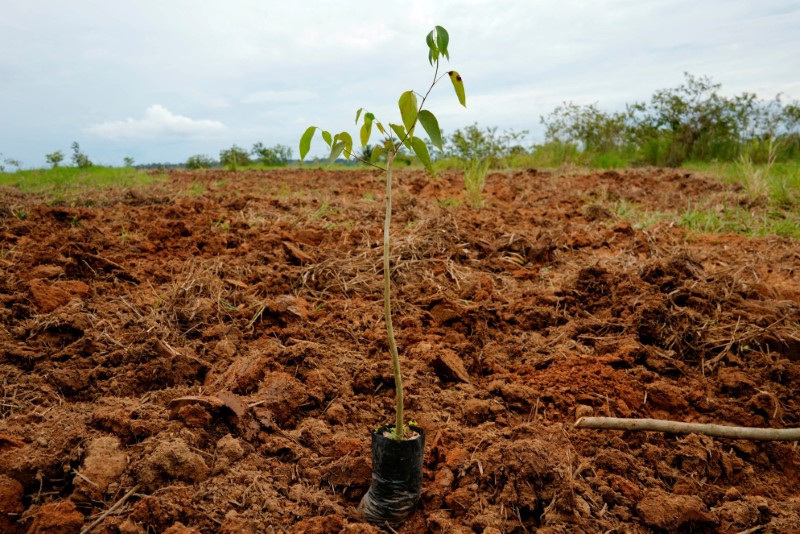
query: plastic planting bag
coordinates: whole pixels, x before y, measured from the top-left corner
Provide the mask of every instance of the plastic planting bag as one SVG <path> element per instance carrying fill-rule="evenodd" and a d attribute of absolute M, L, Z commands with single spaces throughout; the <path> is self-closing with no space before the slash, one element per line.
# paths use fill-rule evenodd
<path fill-rule="evenodd" d="M 371 486 L 359 505 L 358 510 L 368 522 L 378 525 L 388 524 L 393 527 L 399 526 L 412 514 L 420 498 L 422 483 L 422 468 L 425 440 L 425 433 L 422 428 L 414 426 L 409 428 L 418 434 L 414 439 L 397 440 L 384 436 L 385 432 L 390 431 L 394 427 L 384 426 L 373 431 L 371 445 L 373 466 Z"/>

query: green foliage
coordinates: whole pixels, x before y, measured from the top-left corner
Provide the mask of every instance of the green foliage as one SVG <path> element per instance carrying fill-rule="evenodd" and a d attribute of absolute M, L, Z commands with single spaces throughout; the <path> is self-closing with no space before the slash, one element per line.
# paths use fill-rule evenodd
<path fill-rule="evenodd" d="M 266 166 L 287 166 L 291 157 L 292 151 L 288 146 L 277 144 L 272 147 L 266 147 L 263 143 L 259 142 L 254 144 L 251 152 L 256 159 Z"/>
<path fill-rule="evenodd" d="M 248 152 L 234 144 L 231 148 L 220 151 L 220 164 L 229 170 L 236 171 L 241 166 L 246 166 L 252 163 Z"/>
<path fill-rule="evenodd" d="M 499 133 L 496 127 L 479 128 L 477 123 L 461 129 L 457 129 L 447 138 L 444 149 L 444 156 L 449 157 L 455 157 L 465 161 L 480 160 L 488 160 L 491 167 L 497 167 L 502 165 L 504 159 L 516 155 L 526 153 L 525 148 L 520 144 L 528 132 L 524 131 L 518 132 L 511 130 Z"/>
<path fill-rule="evenodd" d="M 46 162 L 53 168 L 57 168 L 64 158 L 64 155 L 62 151 L 58 150 L 56 151 L 45 155 Z"/>
<path fill-rule="evenodd" d="M 72 142 L 71 148 L 73 152 L 72 157 L 72 161 L 75 166 L 79 168 L 88 168 L 93 166 L 93 164 L 87 155 L 81 151 L 78 141 Z"/>
<path fill-rule="evenodd" d="M 21 169 L 21 165 L 22 165 L 21 161 L 16 159 L 10 158 L 5 158 L 4 163 L 13 167 L 15 167 L 16 171 L 22 170 Z"/>
<path fill-rule="evenodd" d="M 433 87 L 446 75 L 438 76 L 441 56 L 449 59 L 449 33 L 439 25 L 426 35 L 429 62 L 435 69 L 432 81 L 426 93 L 418 101 L 416 92 L 409 90 L 402 93 L 397 101 L 402 124 L 389 123 L 389 130 L 371 113 L 362 108 L 357 109 L 355 116 L 356 127 L 363 120 L 358 137 L 361 147 L 361 153 L 353 153 L 353 138 L 348 132 L 341 132 L 332 136 L 329 132 L 321 129 L 321 136 L 330 149 L 329 164 L 335 161 L 342 153 L 347 161 L 352 157 L 366 164 L 383 169 L 386 173 L 386 210 L 384 222 L 384 309 L 389 349 L 391 355 L 395 381 L 396 401 L 396 426 L 392 436 L 396 439 L 403 439 L 403 390 L 397 348 L 394 336 L 391 315 L 391 288 L 389 247 L 390 239 L 392 176 L 392 165 L 402 156 L 401 152 L 404 148 L 414 153 L 431 175 L 436 176 L 427 145 L 420 137 L 414 135 L 417 122 L 422 124 L 432 143 L 441 150 L 443 144 L 438 122 L 433 114 L 423 107 Z M 300 137 L 299 147 L 300 159 L 304 160 L 310 149 L 313 136 L 319 128 L 310 125 Z M 463 106 L 466 102 L 463 81 L 457 72 L 451 71 L 447 73 L 452 82 L 458 99 Z M 381 144 L 369 147 L 373 124 L 384 137 Z M 377 164 L 384 154 L 386 159 L 386 167 Z"/>
<path fill-rule="evenodd" d="M 413 91 L 405 91 L 400 97 L 398 101 L 398 105 L 401 115 L 402 121 L 406 131 L 409 135 L 413 134 L 413 129 L 417 119 L 417 110 L 418 108 L 416 96 Z"/>
<path fill-rule="evenodd" d="M 462 77 L 455 71 L 450 71 L 438 78 L 440 56 L 449 59 L 449 35 L 443 27 L 437 25 L 426 37 L 426 43 L 429 49 L 429 62 L 436 67 L 433 82 L 420 102 L 417 97 L 418 93 L 412 90 L 404 91 L 398 99 L 398 107 L 402 124 L 390 123 L 388 131 L 373 114 L 360 107 L 356 112 L 355 119 L 356 126 L 363 119 L 358 136 L 362 149 L 360 153 L 353 153 L 353 139 L 346 131 L 334 135 L 315 126 L 309 126 L 300 137 L 299 150 L 301 162 L 308 155 L 314 135 L 318 129 L 330 150 L 328 160 L 331 165 L 341 154 L 348 160 L 353 157 L 365 164 L 374 166 L 385 154 L 390 153 L 393 161 L 400 155 L 402 147 L 411 151 L 432 175 L 435 171 L 427 144 L 420 138 L 414 135 L 416 124 L 421 123 L 432 144 L 441 151 L 444 147 L 443 137 L 437 119 L 430 110 L 423 108 L 428 95 L 437 82 L 446 75 L 451 79 L 458 101 L 466 107 L 466 99 Z M 373 146 L 368 145 L 374 125 L 386 137 L 381 144 Z"/>
<path fill-rule="evenodd" d="M 418 115 L 418 120 L 430 138 L 432 144 L 440 150 L 443 150 L 443 144 L 442 135 L 436 117 L 429 110 L 421 110 Z"/>
<path fill-rule="evenodd" d="M 412 149 L 426 169 L 433 176 L 437 175 L 432 165 L 429 153 L 426 145 L 423 140 L 418 137 L 414 136 L 411 139 Z"/>
<path fill-rule="evenodd" d="M 210 168 L 216 165 L 216 161 L 207 155 L 197 154 L 198 155 L 193 155 L 188 158 L 185 165 L 187 169 L 195 170 L 202 169 Z"/>
<path fill-rule="evenodd" d="M 576 143 L 580 145 L 583 151 L 592 152 L 600 152 L 618 149 L 626 144 L 627 116 L 623 113 L 606 113 L 599 110 L 596 104 L 581 106 L 571 103 L 564 103 L 553 111 L 546 117 L 541 118 L 546 127 L 546 139 L 551 142 Z"/>
<path fill-rule="evenodd" d="M 134 158 L 130 156 L 127 156 L 123 158 L 123 163 L 125 167 L 133 167 L 134 165 Z"/>
<path fill-rule="evenodd" d="M 599 109 L 597 104 L 583 105 L 565 103 L 541 119 L 546 128 L 546 144 L 576 145 L 582 163 L 603 166 L 619 166 L 622 157 L 629 162 L 663 166 L 677 166 L 687 161 L 735 161 L 744 154 L 756 163 L 787 161 L 800 156 L 800 105 L 796 102 L 784 103 L 780 96 L 768 101 L 760 100 L 751 92 L 727 98 L 720 93 L 721 86 L 707 77 L 696 77 L 686 73 L 684 84 L 656 91 L 649 101 L 629 104 L 623 112 L 608 113 Z"/>

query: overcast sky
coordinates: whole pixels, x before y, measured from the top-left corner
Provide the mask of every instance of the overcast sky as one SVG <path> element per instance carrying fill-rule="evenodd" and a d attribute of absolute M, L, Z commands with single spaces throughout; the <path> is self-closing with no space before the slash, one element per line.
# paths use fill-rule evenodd
<path fill-rule="evenodd" d="M 409 89 L 424 90 L 432 77 L 424 37 L 434 24 L 442 25 L 450 32 L 450 68 L 462 73 L 467 93 L 467 109 L 460 108 L 449 84 L 437 86 L 429 102 L 445 133 L 470 124 L 531 131 L 531 142 L 542 139 L 539 118 L 564 101 L 597 102 L 605 109 L 619 109 L 625 102 L 647 99 L 654 90 L 679 85 L 684 71 L 713 77 L 728 95 L 750 90 L 767 99 L 781 92 L 794 99 L 800 98 L 800 0 L 669 0 L 521 1 L 485 0 L 383 2 L 379 1 L 153 0 L 122 1 L 94 0 L 4 0 L 0 21 L 0 150 L 2 157 L 20 159 L 25 167 L 45 166 L 44 154 L 60 149 L 68 154 L 73 140 L 97 163 L 119 165 L 127 155 L 139 162 L 184 162 L 189 155 L 201 153 L 217 157 L 220 149 L 235 144 L 248 148 L 255 142 L 290 145 L 296 158 L 298 138 L 311 123 L 333 130 L 352 129 L 355 110 L 363 105 L 385 122 L 400 122 L 395 106 L 400 93 Z M 322 142 L 317 138 L 311 152 L 321 152 Z"/>

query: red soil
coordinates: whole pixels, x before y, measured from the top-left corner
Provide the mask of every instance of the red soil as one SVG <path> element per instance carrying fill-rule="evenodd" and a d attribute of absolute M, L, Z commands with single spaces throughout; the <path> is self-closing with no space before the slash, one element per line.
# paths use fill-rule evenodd
<path fill-rule="evenodd" d="M 79 207 L 48 206 L 38 197 L 5 191 L 0 200 L 0 532 L 79 532 L 128 494 L 92 532 L 374 532 L 354 512 L 370 481 L 369 430 L 393 417 L 394 391 L 382 320 L 381 201 L 381 175 L 374 172 L 288 171 L 172 173 L 168 183 L 149 190 L 86 194 Z M 672 171 L 637 171 L 560 175 L 533 171 L 490 175 L 481 211 L 436 200 L 461 197 L 460 175 L 446 174 L 438 185 L 417 172 L 398 172 L 393 250 L 395 322 L 407 389 L 407 413 L 428 431 L 422 504 L 400 532 L 525 532 L 800 531 L 799 456 L 793 444 L 573 429 L 576 414 L 669 418 L 683 421 L 782 428 L 800 426 L 800 247 L 789 239 L 691 234 L 666 222 L 640 231 L 610 212 L 608 203 L 622 198 L 654 211 L 673 211 L 710 194 L 735 194 L 719 184 Z M 201 197 L 186 194 L 193 182 L 207 189 Z"/>

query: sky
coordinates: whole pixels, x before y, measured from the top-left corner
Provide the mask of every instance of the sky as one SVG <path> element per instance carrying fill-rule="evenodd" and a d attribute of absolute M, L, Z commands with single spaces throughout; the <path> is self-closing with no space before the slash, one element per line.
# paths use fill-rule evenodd
<path fill-rule="evenodd" d="M 680 85 L 684 72 L 712 77 L 727 95 L 749 91 L 769 99 L 779 93 L 800 100 L 800 0 L 596 0 L 592 1 L 486 0 L 396 1 L 146 0 L 111 2 L 107 0 L 4 0 L 0 27 L 0 157 L 20 160 L 25 168 L 45 166 L 45 154 L 61 149 L 68 157 L 74 140 L 96 164 L 120 165 L 127 155 L 138 163 L 183 162 L 194 153 L 218 157 L 220 150 L 235 144 L 249 149 L 255 142 L 289 145 L 297 158 L 298 139 L 308 125 L 354 133 L 355 110 L 363 106 L 385 123 L 398 122 L 397 97 L 406 90 L 426 91 L 434 72 L 427 60 L 426 34 L 438 23 L 450 33 L 450 61 L 441 68 L 460 72 L 466 88 L 467 108 L 461 108 L 447 79 L 435 87 L 426 107 L 435 114 L 444 133 L 472 124 L 530 131 L 529 142 L 542 141 L 541 118 L 562 102 L 595 103 L 608 110 L 621 109 L 626 102 L 647 100 L 655 90 Z M 317 136 L 311 154 L 322 154 L 324 143 Z"/>

